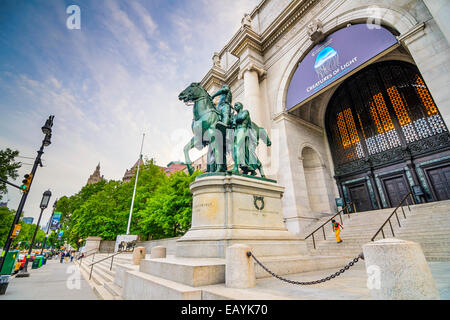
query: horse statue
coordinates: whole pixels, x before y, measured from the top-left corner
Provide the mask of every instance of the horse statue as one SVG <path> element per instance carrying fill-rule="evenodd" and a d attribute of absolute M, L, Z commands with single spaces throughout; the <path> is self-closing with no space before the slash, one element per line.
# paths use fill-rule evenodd
<path fill-rule="evenodd" d="M 208 147 L 207 164 L 207 172 L 226 172 L 226 166 L 225 151 L 226 147 L 224 141 L 226 127 L 220 120 L 220 113 L 217 109 L 211 97 L 205 89 L 199 83 L 193 82 L 186 89 L 179 94 L 178 98 L 183 101 L 188 105 L 193 103 L 193 113 L 192 130 L 194 135 L 190 141 L 184 147 L 185 162 L 190 175 L 194 172 L 189 155 L 189 151 L 195 147 L 199 150 L 206 146 Z"/>

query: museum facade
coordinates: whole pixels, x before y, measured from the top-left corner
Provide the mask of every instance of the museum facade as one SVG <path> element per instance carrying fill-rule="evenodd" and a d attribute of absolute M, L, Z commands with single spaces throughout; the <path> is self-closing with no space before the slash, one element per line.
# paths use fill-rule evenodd
<path fill-rule="evenodd" d="M 338 204 L 354 203 L 358 211 L 364 211 L 396 207 L 405 195 L 412 192 L 417 203 L 450 199 L 450 141 L 448 127 L 450 120 L 450 55 L 448 17 L 449 6 L 442 0 L 369 1 L 347 0 L 263 0 L 253 11 L 242 18 L 241 27 L 220 52 L 214 53 L 212 67 L 200 83 L 212 94 L 225 83 L 231 87 L 234 103 L 240 100 L 249 111 L 253 121 L 267 130 L 273 143 L 269 150 L 261 143 L 258 151 L 268 176 L 277 180 L 285 189 L 282 201 L 284 220 L 289 231 L 302 234 L 306 227 L 325 215 L 336 212 Z"/>

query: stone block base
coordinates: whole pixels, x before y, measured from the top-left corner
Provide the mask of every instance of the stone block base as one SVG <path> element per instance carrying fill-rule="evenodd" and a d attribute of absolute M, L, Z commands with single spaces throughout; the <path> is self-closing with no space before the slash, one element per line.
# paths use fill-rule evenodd
<path fill-rule="evenodd" d="M 124 286 L 122 291 L 123 295 L 123 298 L 129 300 L 201 300 L 201 290 L 178 283 L 157 277 L 137 271 L 128 271 L 125 273 Z"/>
<path fill-rule="evenodd" d="M 170 256 L 165 259 L 147 259 L 141 261 L 139 271 L 154 276 L 195 287 L 213 284 L 224 283 L 225 281 L 225 259 L 180 258 Z"/>

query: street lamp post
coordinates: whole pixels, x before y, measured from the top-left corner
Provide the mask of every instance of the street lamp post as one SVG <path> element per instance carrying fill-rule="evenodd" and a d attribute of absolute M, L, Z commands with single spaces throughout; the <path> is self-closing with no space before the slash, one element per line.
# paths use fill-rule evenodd
<path fill-rule="evenodd" d="M 42 166 L 41 157 L 44 152 L 43 151 L 44 147 L 51 145 L 51 135 L 53 123 L 54 116 L 51 115 L 46 121 L 44 125 L 41 129 L 45 135 L 44 139 L 40 148 L 37 152 L 38 154 L 34 162 L 33 167 L 31 173 L 31 180 L 29 184 L 29 188 L 30 188 L 36 172 L 38 165 Z M 28 188 L 27 192 L 24 192 L 20 202 L 7 238 L 2 252 L 0 258 L 0 271 L 2 270 L 5 258 L 10 248 L 13 238 L 13 234 L 15 225 L 18 224 L 21 215 L 29 192 Z"/>
<path fill-rule="evenodd" d="M 50 190 L 48 190 L 43 193 L 43 195 L 40 206 L 41 210 L 35 230 L 33 236 L 28 252 L 24 266 L 23 270 L 15 277 L 29 277 L 30 275 L 27 270 L 27 266 L 30 258 L 36 235 L 39 228 L 39 226 L 43 211 L 47 208 L 51 195 L 51 194 Z"/>
<path fill-rule="evenodd" d="M 53 215 L 57 205 L 57 201 L 56 199 L 53 205 L 53 209 L 52 214 L 50 218 L 48 228 L 47 226 L 46 234 L 42 248 L 41 253 L 42 256 L 43 252 L 43 251 L 45 247 L 47 240 L 48 234 L 51 224 L 52 218 L 53 220 Z"/>

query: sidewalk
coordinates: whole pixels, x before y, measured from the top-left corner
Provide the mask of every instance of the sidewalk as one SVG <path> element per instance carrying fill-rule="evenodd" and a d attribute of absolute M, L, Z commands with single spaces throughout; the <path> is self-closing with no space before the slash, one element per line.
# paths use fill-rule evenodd
<path fill-rule="evenodd" d="M 80 273 L 78 268 L 74 263 L 66 262 L 62 264 L 56 260 L 48 260 L 47 264 L 38 269 L 31 269 L 31 263 L 27 266 L 31 276 L 27 278 L 18 278 L 12 277 L 5 295 L 0 295 L 0 301 L 3 300 L 98 300 L 98 298 L 92 289 Z"/>

